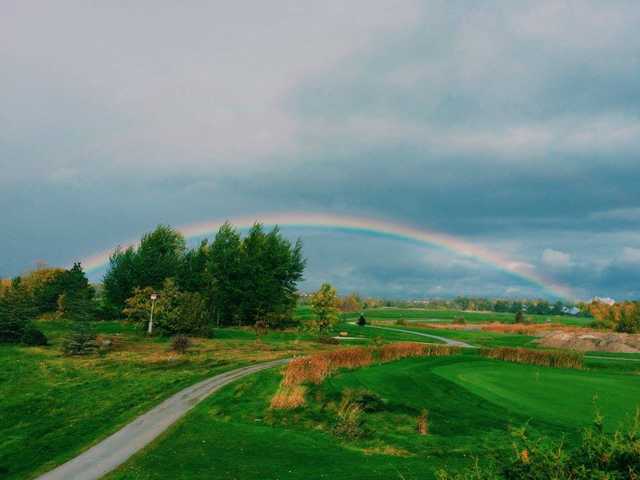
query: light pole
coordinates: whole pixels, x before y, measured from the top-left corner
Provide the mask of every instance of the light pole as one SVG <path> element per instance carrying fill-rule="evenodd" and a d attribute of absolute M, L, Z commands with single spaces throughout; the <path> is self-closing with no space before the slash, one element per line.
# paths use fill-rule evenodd
<path fill-rule="evenodd" d="M 150 298 L 152 302 L 150 313 L 150 320 L 148 326 L 148 334 L 150 335 L 152 334 L 153 326 L 153 315 L 154 311 L 155 303 L 158 297 L 158 294 L 154 293 L 150 294 Z"/>

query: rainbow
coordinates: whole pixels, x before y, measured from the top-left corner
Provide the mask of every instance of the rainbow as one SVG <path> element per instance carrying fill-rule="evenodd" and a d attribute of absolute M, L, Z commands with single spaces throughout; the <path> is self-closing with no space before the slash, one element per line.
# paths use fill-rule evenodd
<path fill-rule="evenodd" d="M 384 220 L 365 217 L 317 213 L 306 213 L 291 212 L 256 215 L 249 217 L 229 218 L 230 223 L 239 228 L 248 228 L 257 221 L 267 226 L 308 227 L 346 230 L 350 232 L 388 237 L 408 241 L 413 241 L 424 245 L 437 246 L 460 255 L 471 257 L 522 279 L 539 287 L 557 297 L 571 299 L 575 298 L 570 288 L 545 277 L 537 272 L 532 265 L 509 258 L 496 252 L 468 242 L 460 238 L 443 233 Z M 184 226 L 177 229 L 188 239 L 201 237 L 215 232 L 225 221 L 213 220 Z M 82 265 L 88 273 L 104 268 L 108 262 L 113 248 L 84 259 Z M 138 242 L 131 242 L 121 245 L 122 249 L 133 246 Z"/>

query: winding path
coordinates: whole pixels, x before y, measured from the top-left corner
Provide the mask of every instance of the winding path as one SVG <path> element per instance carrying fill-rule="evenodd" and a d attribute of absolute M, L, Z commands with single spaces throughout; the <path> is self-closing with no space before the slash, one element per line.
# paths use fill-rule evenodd
<path fill-rule="evenodd" d="M 134 454 L 150 443 L 164 431 L 197 404 L 222 387 L 238 379 L 259 371 L 287 363 L 290 359 L 282 359 L 243 367 L 220 374 L 193 385 L 175 394 L 102 441 L 71 460 L 41 476 L 36 480 L 97 480 L 122 464 Z"/>
<path fill-rule="evenodd" d="M 426 337 L 442 341 L 443 342 L 448 345 L 461 347 L 464 348 L 479 348 L 475 346 L 462 341 L 454 340 L 448 338 L 430 334 L 409 330 L 373 325 L 365 325 L 365 327 L 378 329 L 385 330 L 393 332 L 416 335 L 419 336 Z"/>

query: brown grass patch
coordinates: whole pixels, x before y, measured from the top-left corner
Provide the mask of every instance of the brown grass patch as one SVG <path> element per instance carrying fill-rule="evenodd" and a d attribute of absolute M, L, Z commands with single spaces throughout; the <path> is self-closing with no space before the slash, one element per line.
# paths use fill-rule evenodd
<path fill-rule="evenodd" d="M 481 355 L 489 358 L 506 361 L 556 368 L 564 368 L 583 369 L 584 355 L 581 353 L 573 351 L 549 351 L 520 348 L 503 347 L 501 348 L 485 348 L 480 350 Z"/>
<path fill-rule="evenodd" d="M 300 385 L 294 386 L 281 386 L 271 400 L 271 408 L 278 409 L 292 409 L 304 405 L 305 399 L 306 387 Z"/>
<path fill-rule="evenodd" d="M 379 358 L 381 362 L 389 362 L 403 358 L 432 356 L 447 356 L 455 354 L 459 352 L 460 348 L 446 345 L 429 344 L 413 342 L 402 342 L 383 345 L 378 352 Z"/>
<path fill-rule="evenodd" d="M 434 323 L 412 322 L 410 326 L 418 328 L 449 330 L 475 330 L 507 334 L 538 335 L 551 331 L 576 332 L 589 332 L 594 330 L 588 327 L 572 326 L 554 323 L 528 324 L 509 324 L 496 322 L 471 324 L 473 323 L 462 324 L 456 323 Z"/>

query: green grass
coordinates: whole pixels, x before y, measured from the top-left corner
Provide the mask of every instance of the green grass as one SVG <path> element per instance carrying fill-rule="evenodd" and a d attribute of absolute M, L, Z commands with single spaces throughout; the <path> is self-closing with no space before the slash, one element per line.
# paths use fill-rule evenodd
<path fill-rule="evenodd" d="M 368 320 L 393 320 L 404 319 L 408 321 L 427 321 L 450 322 L 456 318 L 463 317 L 467 323 L 484 323 L 491 322 L 512 323 L 515 317 L 514 313 L 482 312 L 476 312 L 453 310 L 430 310 L 418 308 L 405 309 L 392 307 L 366 309 L 362 312 Z M 528 314 L 526 315 L 533 323 L 558 323 L 568 325 L 588 326 L 594 319 L 588 318 L 568 316 Z M 295 315 L 300 318 L 307 318 L 313 314 L 308 306 L 299 306 Z M 355 319 L 359 317 L 360 312 L 343 313 L 345 319 Z"/>
<path fill-rule="evenodd" d="M 20 479 L 29 478 L 71 458 L 89 445 L 115 431 L 165 398 L 200 379 L 236 366 L 230 363 L 213 362 L 196 366 L 186 363 L 156 365 L 97 358 L 89 360 L 68 359 L 37 349 L 0 346 L 0 455 L 0 477 L 8 479 Z"/>
<path fill-rule="evenodd" d="M 633 411 L 640 396 L 637 376 L 612 372 L 552 369 L 488 360 L 471 353 L 452 357 L 411 359 L 337 374 L 308 393 L 308 405 L 292 412 L 276 413 L 268 409 L 268 400 L 277 388 L 280 376 L 277 371 L 262 372 L 227 387 L 201 404 L 153 444 L 107 478 L 112 480 L 191 479 L 297 479 L 320 478 L 355 479 L 428 479 L 439 467 L 456 468 L 469 464 L 475 456 L 484 459 L 505 454 L 510 450 L 509 425 L 520 426 L 528 422 L 532 430 L 558 437 L 565 434 L 568 442 L 575 441 L 580 428 L 590 423 L 594 414 L 592 399 L 597 394 L 599 408 L 605 416 L 607 429 L 612 429 Z M 346 389 L 366 389 L 381 396 L 385 403 L 380 411 L 365 414 L 364 426 L 368 437 L 355 441 L 343 441 L 334 436 L 331 429 L 335 418 L 333 407 Z M 415 418 L 424 407 L 429 410 L 431 435 L 425 437 L 415 434 Z"/>

